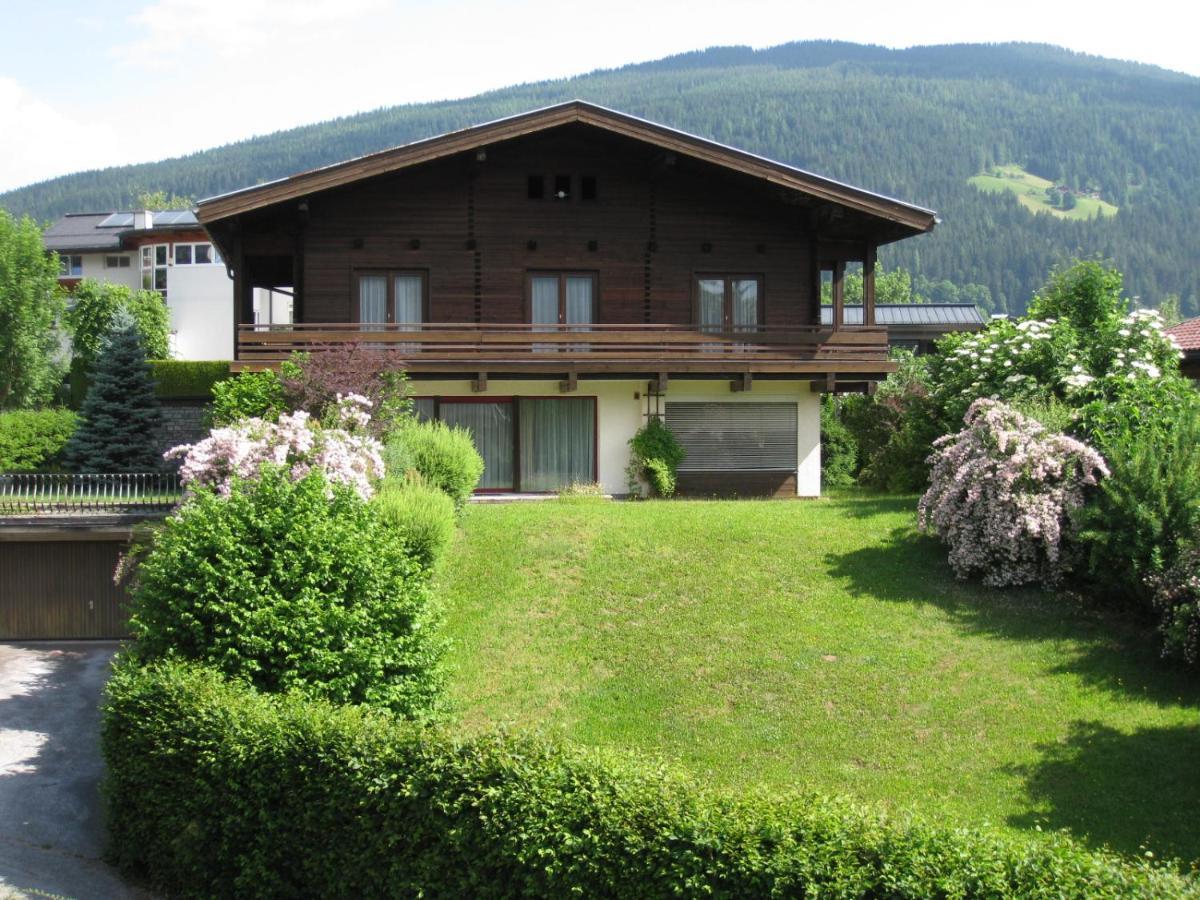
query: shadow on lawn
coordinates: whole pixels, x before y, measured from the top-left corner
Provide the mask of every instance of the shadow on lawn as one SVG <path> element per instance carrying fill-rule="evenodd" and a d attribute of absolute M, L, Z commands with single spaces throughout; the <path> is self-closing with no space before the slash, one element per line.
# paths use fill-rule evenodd
<path fill-rule="evenodd" d="M 1195 814 L 1200 805 L 1200 779 L 1195 778 L 1195 761 L 1200 755 L 1200 725 L 1140 729 L 1129 735 L 1096 722 L 1075 721 L 1064 742 L 1038 746 L 1043 755 L 1039 763 L 1007 770 L 1024 778 L 1030 805 L 1041 811 L 1010 817 L 1009 823 L 1020 828 L 1066 829 L 1093 846 L 1107 845 L 1124 853 L 1138 853 L 1146 846 L 1158 856 L 1177 856 L 1186 862 L 1200 857 L 1200 825 Z"/>
<path fill-rule="evenodd" d="M 843 510 L 849 517 L 866 519 L 885 514 L 907 513 L 915 517 L 919 495 L 902 495 L 875 493 L 858 488 L 832 492 L 827 502 Z"/>
<path fill-rule="evenodd" d="M 1200 707 L 1200 687 L 1188 673 L 1159 658 L 1156 640 L 1151 630 L 1133 625 L 1112 613 L 1086 608 L 1071 598 L 1036 589 L 994 589 L 955 579 L 946 562 L 944 547 L 910 528 L 898 528 L 883 543 L 842 554 L 827 554 L 828 574 L 847 581 L 850 593 L 888 601 L 935 605 L 949 614 L 968 632 L 1013 641 L 1063 641 L 1072 643 L 1051 673 L 1075 675 L 1086 683 L 1125 695 L 1131 695 L 1167 706 Z"/>

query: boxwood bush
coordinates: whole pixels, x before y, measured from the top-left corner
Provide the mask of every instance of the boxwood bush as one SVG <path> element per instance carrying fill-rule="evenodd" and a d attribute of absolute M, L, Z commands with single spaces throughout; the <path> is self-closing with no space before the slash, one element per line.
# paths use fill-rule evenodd
<path fill-rule="evenodd" d="M 233 481 L 228 498 L 203 489 L 163 523 L 136 570 L 130 626 L 139 658 L 177 657 L 211 662 L 231 677 L 240 678 L 267 692 L 293 689 L 339 702 L 378 704 L 410 716 L 423 716 L 435 708 L 440 686 L 440 644 L 433 632 L 436 623 L 424 573 L 397 532 L 349 487 L 328 483 L 318 469 L 295 483 L 279 468 L 264 466 L 257 481 Z"/>
<path fill-rule="evenodd" d="M 57 468 L 66 444 L 76 429 L 77 415 L 68 409 L 46 409 L 42 410 L 14 411 L 0 413 L 0 472 L 28 472 Z"/>
<path fill-rule="evenodd" d="M 160 664 L 142 669 L 120 664 L 108 686 L 102 730 L 113 859 L 124 869 L 172 895 L 196 897 L 697 897 L 1196 897 L 1196 883 L 1156 864 L 1088 850 L 1064 835 L 1018 838 L 883 818 L 847 802 L 797 795 L 726 798 L 663 768 L 500 733 L 464 739 L 363 707 L 339 707 L 293 695 L 265 695 L 196 665 Z"/>

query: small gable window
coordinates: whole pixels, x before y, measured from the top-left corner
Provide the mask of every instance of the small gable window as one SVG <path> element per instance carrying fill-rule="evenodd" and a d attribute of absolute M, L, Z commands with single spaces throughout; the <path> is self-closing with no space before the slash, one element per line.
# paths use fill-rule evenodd
<path fill-rule="evenodd" d="M 539 200 L 544 199 L 545 193 L 545 180 L 543 175 L 529 175 L 527 182 L 527 197 L 531 200 Z"/>
<path fill-rule="evenodd" d="M 570 198 L 571 192 L 571 175 L 555 175 L 554 182 L 554 198 L 560 200 L 566 200 Z"/>
<path fill-rule="evenodd" d="M 591 175 L 582 175 L 580 181 L 580 197 L 582 201 L 593 201 L 597 199 L 597 181 L 595 176 Z"/>

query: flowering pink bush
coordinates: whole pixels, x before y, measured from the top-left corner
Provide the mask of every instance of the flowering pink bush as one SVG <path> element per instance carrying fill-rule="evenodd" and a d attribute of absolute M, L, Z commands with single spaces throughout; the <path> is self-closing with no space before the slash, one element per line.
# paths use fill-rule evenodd
<path fill-rule="evenodd" d="M 371 400 L 352 394 L 346 396 L 338 395 L 336 421 L 328 428 L 313 422 L 306 411 L 280 415 L 277 423 L 251 417 L 231 426 L 213 429 L 207 438 L 195 444 L 174 447 L 163 454 L 166 459 L 184 458 L 179 473 L 184 486 L 210 486 L 223 496 L 230 496 L 232 479 L 255 479 L 266 464 L 286 469 L 293 481 L 298 481 L 314 470 L 322 470 L 328 482 L 350 485 L 366 500 L 373 494 L 373 482 L 383 477 L 382 445 L 369 434 Z"/>
<path fill-rule="evenodd" d="M 949 563 L 960 579 L 979 574 L 985 584 L 998 587 L 1036 582 L 1055 584 L 1070 567 L 1073 532 L 1070 513 L 1083 505 L 1086 487 L 1097 484 L 1097 476 L 1109 474 L 1104 459 L 1086 444 L 1065 435 L 1048 433 L 1040 423 L 995 400 L 977 399 L 964 415 L 965 429 L 935 441 L 930 486 L 919 502 L 919 527 L 940 537 L 950 548 Z"/>

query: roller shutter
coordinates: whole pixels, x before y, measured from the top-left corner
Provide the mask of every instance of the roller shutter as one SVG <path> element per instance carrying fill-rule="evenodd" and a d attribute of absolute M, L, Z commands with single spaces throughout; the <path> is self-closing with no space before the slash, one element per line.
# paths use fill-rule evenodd
<path fill-rule="evenodd" d="M 748 471 L 795 471 L 797 466 L 797 405 L 793 403 L 745 403 L 667 402 L 666 407 L 666 422 L 688 453 L 679 468 L 679 472 Z"/>

